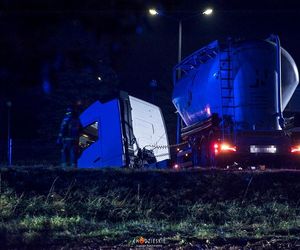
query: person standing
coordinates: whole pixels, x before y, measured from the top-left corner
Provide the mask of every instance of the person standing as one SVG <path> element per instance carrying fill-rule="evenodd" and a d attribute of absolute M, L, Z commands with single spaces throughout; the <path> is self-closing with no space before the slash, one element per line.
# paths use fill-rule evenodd
<path fill-rule="evenodd" d="M 57 142 L 61 147 L 61 165 L 64 169 L 65 168 L 69 166 L 73 168 L 77 167 L 77 161 L 79 150 L 79 137 L 81 129 L 81 124 L 79 118 L 77 114 L 73 109 L 69 107 L 66 112 L 62 122 L 61 124 L 60 131 L 58 137 Z"/>

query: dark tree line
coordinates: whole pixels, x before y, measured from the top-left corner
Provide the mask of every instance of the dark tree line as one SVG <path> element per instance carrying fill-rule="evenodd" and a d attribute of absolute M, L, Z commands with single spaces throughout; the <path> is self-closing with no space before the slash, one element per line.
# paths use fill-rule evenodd
<path fill-rule="evenodd" d="M 62 116 L 67 106 L 79 104 L 79 112 L 96 100 L 104 100 L 114 95 L 121 88 L 119 78 L 115 68 L 114 56 L 126 48 L 126 37 L 135 31 L 141 20 L 140 14 L 133 9 L 126 13 L 118 11 L 120 7 L 113 9 L 115 2 L 109 1 L 101 4 L 101 10 L 82 4 L 73 3 L 71 8 L 60 5 L 58 1 L 44 1 L 44 5 L 34 1 L 29 1 L 33 6 L 22 4 L 17 1 L 8 1 L 3 3 L 4 9 L 0 18 L 0 28 L 1 32 L 0 45 L 0 69 L 1 97 L 2 101 L 1 106 L 2 115 L 5 116 L 5 105 L 6 101 L 12 101 L 13 121 L 14 126 L 13 131 L 15 137 L 20 138 L 28 137 L 50 139 L 55 137 Z M 136 0 L 130 4 L 138 9 L 140 5 Z M 5 125 L 2 121 L 1 130 L 5 131 Z M 3 132 L 1 138 L 6 137 Z"/>

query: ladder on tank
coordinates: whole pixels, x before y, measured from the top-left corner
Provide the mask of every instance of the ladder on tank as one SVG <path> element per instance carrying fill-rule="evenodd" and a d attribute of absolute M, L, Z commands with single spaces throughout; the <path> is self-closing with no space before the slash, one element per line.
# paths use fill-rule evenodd
<path fill-rule="evenodd" d="M 235 131 L 235 109 L 234 88 L 234 84 L 232 64 L 232 53 L 231 42 L 229 38 L 226 45 L 222 48 L 224 49 L 220 49 L 219 58 L 219 74 L 221 93 L 221 108 L 223 120 L 222 123 L 222 139 L 231 139 L 235 142 L 236 138 Z"/>

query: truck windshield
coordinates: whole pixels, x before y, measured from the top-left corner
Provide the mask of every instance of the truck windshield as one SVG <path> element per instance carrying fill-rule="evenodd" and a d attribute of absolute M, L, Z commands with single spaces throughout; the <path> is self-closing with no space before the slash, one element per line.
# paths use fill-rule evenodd
<path fill-rule="evenodd" d="M 83 150 L 90 146 L 92 144 L 96 141 L 98 140 L 98 122 L 95 122 L 89 125 L 84 128 L 82 133 L 80 134 L 79 143 L 79 147 Z"/>

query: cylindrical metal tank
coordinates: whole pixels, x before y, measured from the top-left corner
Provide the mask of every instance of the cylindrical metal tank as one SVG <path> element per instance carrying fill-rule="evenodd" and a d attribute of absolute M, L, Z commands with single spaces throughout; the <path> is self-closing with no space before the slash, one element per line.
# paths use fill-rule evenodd
<path fill-rule="evenodd" d="M 240 130 L 273 130 L 280 129 L 277 116 L 278 99 L 277 90 L 276 44 L 267 40 L 253 40 L 247 41 L 232 42 L 218 51 L 215 55 L 204 61 L 190 66 L 188 73 L 174 83 L 173 98 L 173 103 L 180 114 L 185 124 L 189 126 L 206 119 L 214 113 L 218 113 L 221 117 L 224 115 L 234 115 L 233 119 L 235 123 L 235 127 Z M 286 107 L 299 82 L 298 70 L 294 61 L 287 51 L 281 48 L 282 86 L 282 111 Z M 223 74 L 227 70 L 227 81 L 231 82 L 232 88 L 227 93 L 224 83 L 226 79 Z M 221 65 L 226 63 L 226 57 L 229 62 L 225 67 Z"/>

